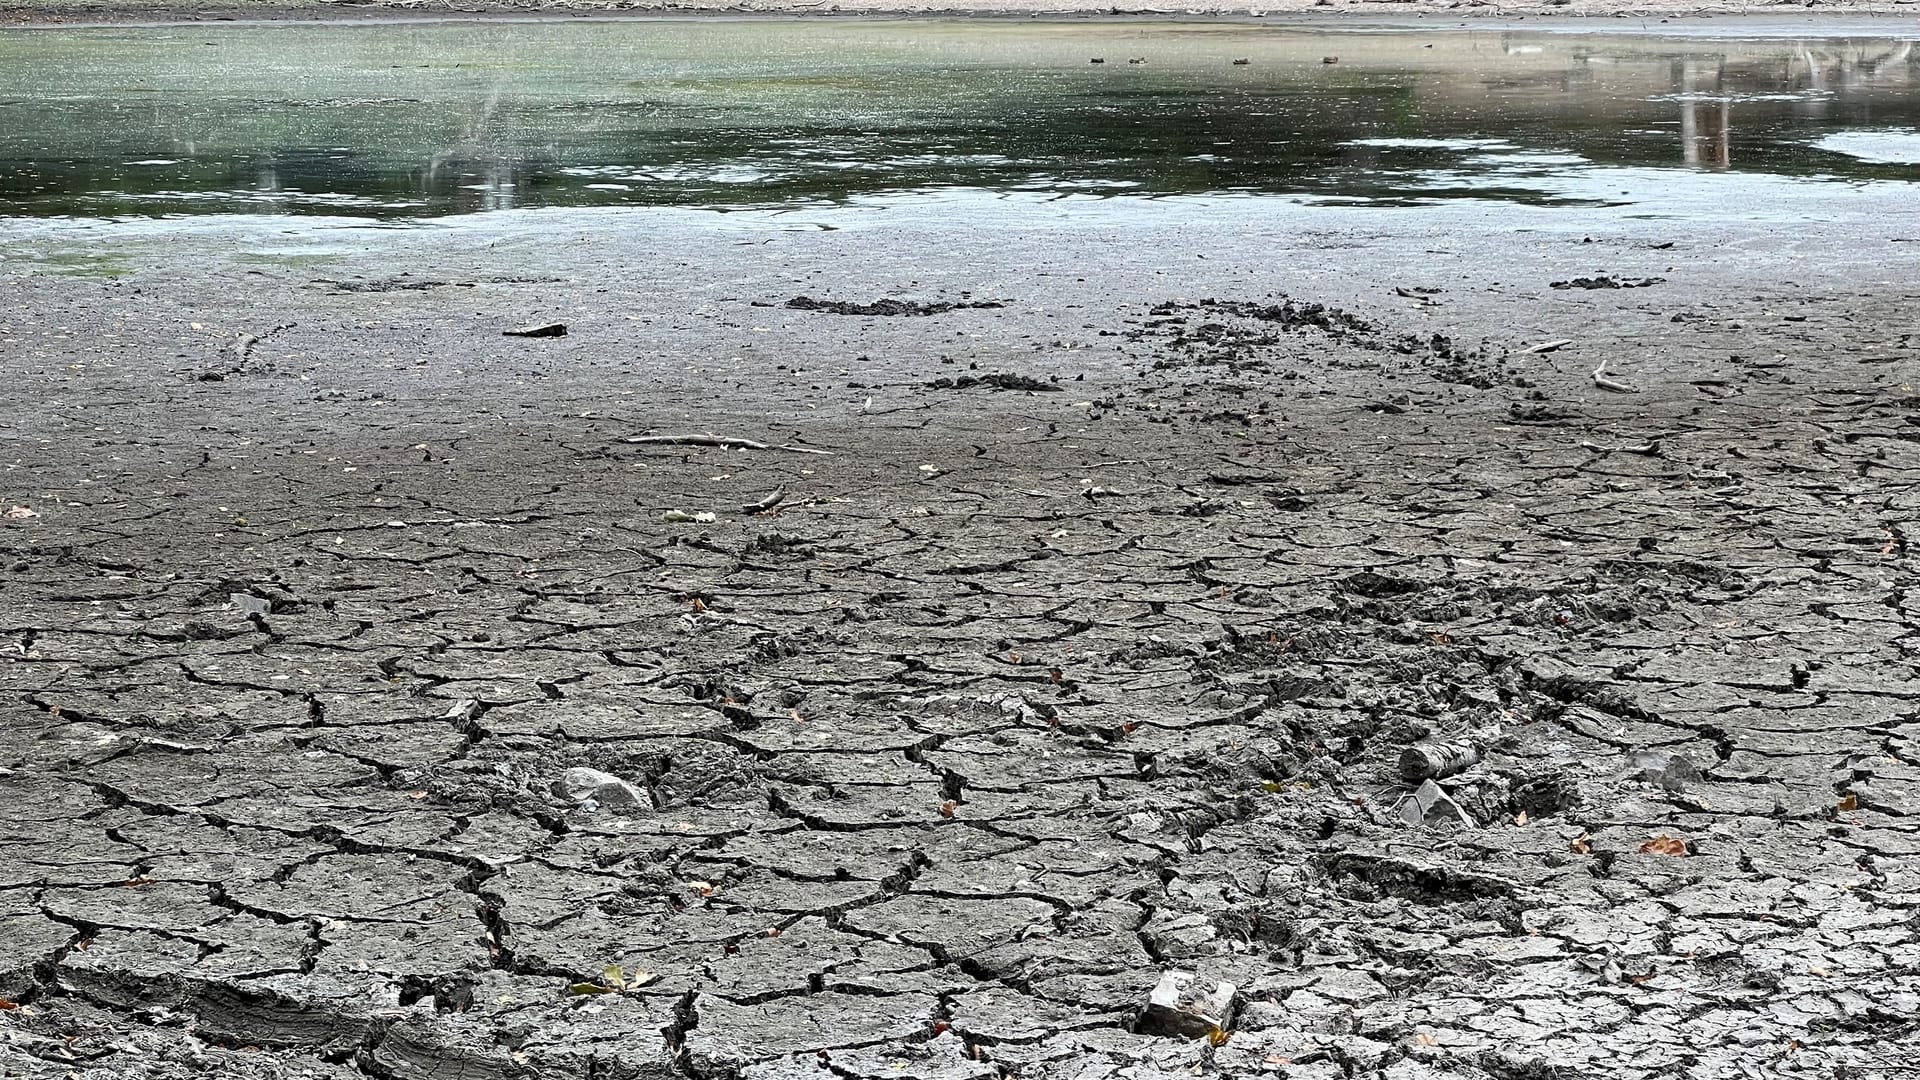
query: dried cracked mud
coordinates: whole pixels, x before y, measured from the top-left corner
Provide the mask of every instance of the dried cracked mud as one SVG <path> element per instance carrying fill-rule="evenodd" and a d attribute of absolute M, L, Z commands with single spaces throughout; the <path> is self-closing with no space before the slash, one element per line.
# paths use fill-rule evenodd
<path fill-rule="evenodd" d="M 0 529 L 0 796 L 0 1074 L 49 1077 L 1148 1078 L 1897 1077 L 1920 1055 L 1920 833 L 1914 568 L 1916 279 L 1896 216 L 1800 231 L 1543 215 L 1532 232 L 1499 213 L 1317 210 L 1274 219 L 1232 209 L 1202 225 L 1020 217 L 990 240 L 929 218 L 834 231 L 556 218 L 518 231 L 328 232 L 324 267 L 273 256 L 267 228 L 189 225 L 122 243 L 118 277 L 74 277 L 30 256 L 0 265 L 0 365 L 10 386 Z M 1149 991 L 1171 969 L 1236 988 L 1211 1038 L 1139 1031 Z M 1422 789 L 1399 765 L 1422 742 L 1481 760 Z M 915 319 L 788 308 L 795 295 L 850 307 L 956 305 Z M 721 434 L 768 448 L 622 443 L 637 434 Z M 1597 275 L 1668 280 L 1632 290 L 1554 290 L 1550 282 Z M 54 224 L 10 235 L 14 251 L 51 251 L 72 238 Z M 503 339 L 502 327 L 565 320 L 566 338 Z"/>

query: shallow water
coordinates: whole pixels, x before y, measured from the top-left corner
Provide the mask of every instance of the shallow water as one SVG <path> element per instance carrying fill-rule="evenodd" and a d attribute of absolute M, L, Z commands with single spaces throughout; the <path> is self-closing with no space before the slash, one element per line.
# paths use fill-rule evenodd
<path fill-rule="evenodd" d="M 1705 205 L 1794 185 L 1908 185 L 1920 179 L 1920 55 L 1910 40 L 1865 37 L 1717 39 L 1503 30 L 1321 32 L 1286 26 L 1087 22 L 648 19 L 358 25 L 250 25 L 0 31 L 0 213 L 17 217 L 272 213 L 410 218 L 518 208 L 670 205 L 727 209 L 894 204 L 944 194 L 1129 197 L 1253 195 L 1395 206 L 1471 197 L 1543 205 L 1647 205 L 1679 196 Z"/>

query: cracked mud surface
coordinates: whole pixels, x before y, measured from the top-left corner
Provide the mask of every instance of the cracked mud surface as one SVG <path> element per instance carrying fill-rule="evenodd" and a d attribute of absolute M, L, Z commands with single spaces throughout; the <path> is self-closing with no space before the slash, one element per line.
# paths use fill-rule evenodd
<path fill-rule="evenodd" d="M 820 233 L 731 231 L 663 214 L 652 232 L 565 218 L 520 232 L 337 233 L 325 272 L 226 257 L 283 240 L 233 224 L 127 241 L 134 274 L 106 282 L 0 266 L 0 365 L 11 388 L 2 503 L 32 512 L 0 521 L 1 996 L 0 1073 L 33 1077 L 1075 1077 L 1895 1077 L 1917 1054 L 1920 758 L 1911 528 L 1915 495 L 1913 273 L 1885 257 L 1898 217 L 1773 236 L 1745 227 L 1541 217 L 1537 233 L 1456 213 L 1374 212 L 1123 226 L 1030 213 L 987 246 L 929 220 Z M 1224 1042 L 1132 1031 L 1150 988 L 1170 968 L 1239 987 Z M 1411 825 L 1400 754 L 1420 739 L 1477 745 L 1484 760 L 1442 780 L 1437 825 Z M 1008 304 L 898 320 L 788 309 L 788 297 L 941 305 L 972 294 Z M 555 782 L 583 767 L 623 780 L 643 803 L 571 799 Z M 646 434 L 719 433 L 770 449 L 621 444 Z M 1637 289 L 1553 290 L 1550 282 L 1597 275 L 1668 280 Z M 501 326 L 566 320 L 567 338 L 502 340 Z M 942 244 L 977 247 L 937 267 L 919 255 Z M 1595 388 L 1600 360 L 1640 393 Z M 1759 274 L 1791 251 L 1794 281 Z M 11 238 L 53 246 L 59 225 Z"/>

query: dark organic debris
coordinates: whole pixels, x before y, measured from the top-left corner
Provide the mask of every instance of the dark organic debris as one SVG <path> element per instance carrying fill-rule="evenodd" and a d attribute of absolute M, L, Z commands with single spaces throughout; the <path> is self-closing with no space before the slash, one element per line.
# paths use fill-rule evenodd
<path fill-rule="evenodd" d="M 998 301 L 947 301 L 921 302 L 884 298 L 865 304 L 846 301 L 825 300 L 806 296 L 798 296 L 787 301 L 785 306 L 791 309 L 822 312 L 843 315 L 891 317 L 923 317 L 961 309 L 1002 309 L 1006 304 Z"/>
<path fill-rule="evenodd" d="M 1581 277 L 1560 281 L 1550 282 L 1550 287 L 1556 289 L 1611 289 L 1642 288 L 1666 282 L 1664 277 L 1616 277 L 1609 275 L 1599 275 L 1591 277 Z"/>
<path fill-rule="evenodd" d="M 934 389 L 967 389 L 979 387 L 1001 390 L 1045 392 L 1059 392 L 1064 389 L 1056 383 L 1029 376 L 1007 373 L 993 373 L 979 376 L 965 375 L 954 378 L 940 378 L 929 384 Z"/>

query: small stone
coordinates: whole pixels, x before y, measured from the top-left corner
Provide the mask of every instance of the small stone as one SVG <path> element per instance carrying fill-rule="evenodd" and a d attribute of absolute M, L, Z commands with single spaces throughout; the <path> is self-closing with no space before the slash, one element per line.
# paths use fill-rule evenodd
<path fill-rule="evenodd" d="M 1201 981 L 1193 972 L 1170 970 L 1163 974 L 1151 992 L 1136 1027 L 1140 1033 L 1185 1038 L 1201 1038 L 1226 1029 L 1231 1020 L 1237 986 L 1227 981 L 1208 983 Z"/>
<path fill-rule="evenodd" d="M 1641 751 L 1633 754 L 1630 758 L 1634 779 L 1653 784 L 1670 791 L 1681 791 L 1691 782 L 1697 781 L 1700 777 L 1699 769 L 1688 759 L 1681 755 L 1669 755 L 1652 751 Z"/>
<path fill-rule="evenodd" d="M 238 611 L 244 616 L 263 616 L 271 613 L 273 603 L 269 600 L 249 593 L 235 592 L 230 594 L 230 600 Z"/>
<path fill-rule="evenodd" d="M 1410 795 L 1404 798 L 1398 808 L 1401 818 L 1409 825 L 1435 826 L 1449 823 L 1470 826 L 1476 823 L 1459 804 L 1430 778 L 1425 781 Z"/>
<path fill-rule="evenodd" d="M 651 806 L 651 802 L 642 791 L 625 781 L 611 774 L 585 767 L 569 768 L 561 779 L 554 783 L 552 789 L 555 795 L 566 800 L 579 803 L 591 800 L 603 806 L 612 807 Z"/>

